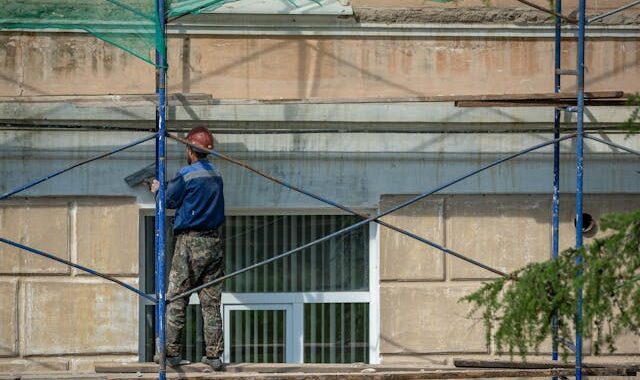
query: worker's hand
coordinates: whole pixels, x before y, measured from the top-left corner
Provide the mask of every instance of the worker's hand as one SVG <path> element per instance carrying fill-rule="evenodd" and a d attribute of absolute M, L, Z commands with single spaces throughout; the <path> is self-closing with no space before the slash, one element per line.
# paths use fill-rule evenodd
<path fill-rule="evenodd" d="M 155 194 L 158 190 L 160 185 L 159 181 L 157 179 L 153 179 L 152 183 L 150 188 L 151 192 Z"/>

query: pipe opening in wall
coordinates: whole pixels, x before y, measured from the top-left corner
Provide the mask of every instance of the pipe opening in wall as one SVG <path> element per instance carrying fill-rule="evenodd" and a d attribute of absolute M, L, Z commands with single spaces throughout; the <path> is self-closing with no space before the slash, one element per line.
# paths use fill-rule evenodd
<path fill-rule="evenodd" d="M 596 231 L 596 222 L 592 215 L 588 213 L 583 213 L 582 220 L 583 218 L 583 227 L 582 229 L 584 234 L 595 233 Z M 574 227 L 576 226 L 577 222 L 576 218 L 574 218 Z"/>

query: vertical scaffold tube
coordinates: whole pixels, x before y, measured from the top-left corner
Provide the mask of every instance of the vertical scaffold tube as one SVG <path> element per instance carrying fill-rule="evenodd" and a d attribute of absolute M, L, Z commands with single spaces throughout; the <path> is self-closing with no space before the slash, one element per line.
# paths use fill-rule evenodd
<path fill-rule="evenodd" d="M 156 270 L 155 276 L 156 294 L 156 322 L 157 326 L 156 349 L 159 359 L 159 380 L 166 380 L 165 325 L 166 296 L 165 291 L 165 250 L 166 196 L 165 192 L 166 182 L 166 72 L 167 68 L 165 31 L 166 23 L 165 0 L 156 0 L 156 6 L 158 22 L 156 43 L 162 43 L 156 54 L 157 64 L 157 84 L 156 92 L 158 96 L 158 103 L 156 115 L 158 132 L 156 144 L 157 179 L 160 183 L 156 196 L 155 264 Z"/>
<path fill-rule="evenodd" d="M 576 149 L 576 249 L 581 249 L 583 245 L 583 174 L 584 164 L 583 157 L 584 127 L 583 123 L 584 117 L 584 73 L 585 51 L 585 14 L 586 0 L 579 0 L 578 33 L 577 81 L 577 126 Z M 582 326 L 582 304 L 583 300 L 582 287 L 577 289 L 577 308 L 575 318 L 576 330 L 575 374 L 576 380 L 582 380 L 582 351 L 583 345 L 581 328 Z M 578 255 L 576 259 L 576 265 L 580 267 L 583 261 L 582 255 Z M 582 276 L 582 269 L 580 268 L 577 275 Z"/>
<path fill-rule="evenodd" d="M 560 181 L 559 173 L 560 159 L 560 142 L 555 142 L 553 148 L 553 187 L 552 210 L 552 259 L 558 258 L 559 236 L 559 203 Z M 558 17 L 555 18 L 555 49 L 554 92 L 558 94 L 561 90 L 561 76 L 559 72 L 561 68 L 561 24 L 562 20 Z M 554 313 L 552 320 L 552 361 L 558 361 L 558 326 L 557 313 Z M 560 124 L 561 110 L 557 107 L 554 111 L 554 140 L 560 137 Z M 562 4 L 561 0 L 556 0 L 555 5 L 555 12 L 560 15 L 562 11 Z M 557 380 L 557 376 L 552 379 Z"/>

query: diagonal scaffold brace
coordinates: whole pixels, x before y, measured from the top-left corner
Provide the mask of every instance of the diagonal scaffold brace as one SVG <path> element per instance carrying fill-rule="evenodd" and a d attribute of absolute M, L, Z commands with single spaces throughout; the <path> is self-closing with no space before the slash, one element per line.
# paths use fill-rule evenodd
<path fill-rule="evenodd" d="M 538 144 L 524 149 L 482 166 L 479 168 L 458 177 L 446 183 L 421 194 L 391 208 L 385 211 L 369 217 L 359 222 L 345 228 L 324 236 L 318 239 L 298 247 L 265 260 L 246 267 L 177 295 L 167 300 L 169 303 L 177 299 L 189 296 L 193 293 L 205 288 L 222 282 L 228 279 L 257 268 L 279 260 L 317 244 L 347 233 L 419 201 L 429 196 L 464 180 L 486 170 L 499 165 L 505 162 L 531 152 L 564 140 L 575 138 L 578 135 L 574 133 L 562 137 Z"/>
<path fill-rule="evenodd" d="M 93 275 L 107 280 L 119 285 L 154 303 L 157 302 L 155 298 L 116 278 L 102 273 L 95 270 L 72 262 L 41 250 L 1 237 L 0 238 L 0 242 L 31 253 L 50 259 Z"/>
<path fill-rule="evenodd" d="M 1 195 L 0 196 L 0 201 L 8 198 L 14 195 L 24 191 L 37 185 L 78 167 L 89 163 L 112 155 L 156 138 L 156 133 L 116 148 L 108 152 L 94 156 L 84 160 L 77 162 L 62 169 L 57 170 L 51 173 L 37 179 L 27 184 L 20 186 Z"/>
<path fill-rule="evenodd" d="M 244 168 L 269 180 L 292 190 L 308 196 L 312 198 L 366 220 L 370 215 L 353 209 L 339 203 L 296 186 L 253 167 L 246 163 L 212 149 L 204 149 L 192 144 L 188 141 L 173 134 L 168 134 L 170 138 L 193 148 Z M 418 241 L 471 264 L 503 277 L 508 275 L 506 273 L 464 255 L 411 232 L 381 220 L 377 219 L 374 222 Z"/>
<path fill-rule="evenodd" d="M 4 200 L 14 195 L 27 190 L 35 186 L 78 167 L 125 150 L 156 138 L 155 132 L 154 134 L 118 147 L 108 152 L 100 154 L 72 164 L 62 169 L 57 170 L 44 176 L 32 181 L 27 184 L 20 186 L 1 195 L 0 200 Z M 156 299 L 125 283 L 112 276 L 100 272 L 94 269 L 80 265 L 41 250 L 1 237 L 0 242 L 14 247 L 61 263 L 112 282 L 123 287 L 152 302 L 155 303 Z"/>

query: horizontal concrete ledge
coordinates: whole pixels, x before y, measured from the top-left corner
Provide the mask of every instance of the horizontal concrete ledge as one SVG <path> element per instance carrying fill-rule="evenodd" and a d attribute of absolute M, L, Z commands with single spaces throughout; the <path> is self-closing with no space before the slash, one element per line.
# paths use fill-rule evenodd
<path fill-rule="evenodd" d="M 460 123 L 476 125 L 493 124 L 553 123 L 553 107 L 522 107 L 458 108 L 451 102 L 445 103 L 377 103 L 355 104 L 233 104 L 178 106 L 169 107 L 168 120 L 175 123 L 204 122 L 313 122 L 332 123 L 404 123 L 443 124 Z M 65 102 L 39 103 L 5 102 L 0 104 L 0 123 L 68 124 L 125 122 L 146 124 L 155 120 L 155 107 L 151 104 L 143 107 L 105 106 L 82 106 Z M 622 123 L 628 118 L 634 107 L 587 107 L 585 114 L 586 124 Z M 575 123 L 575 114 L 565 114 L 563 123 Z"/>
<path fill-rule="evenodd" d="M 417 23 L 397 24 L 375 23 L 358 23 L 352 20 L 340 20 L 334 16 L 329 19 L 325 16 L 263 15 L 200 15 L 187 17 L 174 24 L 169 24 L 167 29 L 169 36 L 199 35 L 243 36 L 288 36 L 297 37 L 332 36 L 337 37 L 398 38 L 438 37 L 449 38 L 525 38 L 552 39 L 555 33 L 553 24 L 543 25 L 533 25 L 465 23 Z M 590 25 L 587 29 L 587 38 L 627 38 L 634 39 L 640 37 L 640 25 Z M 82 30 L 66 29 L 36 30 L 42 34 L 60 33 L 86 33 Z M 563 28 L 563 38 L 577 38 L 577 28 L 571 26 Z M 33 32 L 33 29 L 14 29 L 9 32 Z M 121 32 L 132 31 L 122 27 Z M 109 31 L 114 32 L 112 26 Z"/>
<path fill-rule="evenodd" d="M 471 133 L 389 133 L 324 133 L 292 134 L 288 133 L 249 135 L 243 134 L 219 134 L 215 136 L 217 150 L 239 159 L 300 159 L 315 160 L 328 158 L 363 159 L 387 159 L 391 156 L 396 159 L 441 159 L 445 157 L 454 162 L 471 159 L 482 161 L 492 160 L 502 156 L 553 139 L 549 133 L 493 133 L 489 134 Z M 3 158 L 23 159 L 27 157 L 34 159 L 79 159 L 105 152 L 139 138 L 145 134 L 138 132 L 123 132 L 109 131 L 99 132 L 66 130 L 62 131 L 41 130 L 37 131 L 0 130 L 0 148 Z M 109 161 L 136 159 L 152 161 L 155 149 L 152 142 L 110 156 Z M 596 141 L 585 140 L 585 152 L 611 158 L 610 155 L 636 157 Z M 640 136 L 631 136 L 627 138 L 625 134 L 611 133 L 594 135 L 599 137 L 636 150 L 640 149 Z M 184 160 L 184 147 L 169 139 L 168 150 L 171 159 Z M 524 156 L 533 160 L 546 160 L 553 149 L 550 145 Z M 568 160 L 575 154 L 574 139 L 561 142 L 561 152 Z M 146 162 L 138 162 L 141 168 Z"/>
<path fill-rule="evenodd" d="M 554 25 L 524 25 L 502 24 L 493 25 L 481 24 L 396 24 L 368 23 L 345 25 L 318 25 L 300 26 L 293 24 L 290 26 L 261 24 L 249 26 L 195 22 L 176 25 L 170 25 L 168 31 L 170 35 L 226 35 L 249 36 L 256 35 L 279 36 L 310 36 L 361 37 L 377 38 L 394 37 L 405 37 L 409 38 L 424 37 L 481 38 L 542 38 L 546 39 L 555 38 Z M 588 38 L 638 38 L 640 34 L 640 26 L 636 25 L 614 26 L 597 26 L 593 25 L 588 27 L 587 32 Z M 577 38 L 577 28 L 569 27 L 563 30 L 563 38 Z"/>

